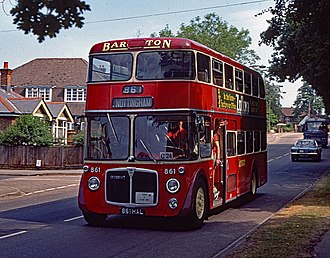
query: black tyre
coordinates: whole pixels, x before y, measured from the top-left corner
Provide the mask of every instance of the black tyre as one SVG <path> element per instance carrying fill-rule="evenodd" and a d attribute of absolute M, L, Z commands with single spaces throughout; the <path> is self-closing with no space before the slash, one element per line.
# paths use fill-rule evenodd
<path fill-rule="evenodd" d="M 195 229 L 202 227 L 204 221 L 207 215 L 208 207 L 208 200 L 206 186 L 203 180 L 202 179 L 198 179 L 194 188 L 193 197 L 192 201 L 193 201 L 192 209 L 190 214 L 188 218 L 189 227 Z"/>
<path fill-rule="evenodd" d="M 95 213 L 83 212 L 83 214 L 84 218 L 89 225 L 94 226 L 102 226 L 104 225 L 106 220 L 108 216 L 107 214 L 99 214 Z"/>
<path fill-rule="evenodd" d="M 257 175 L 255 171 L 252 172 L 252 173 L 250 185 L 251 187 L 250 189 L 252 190 L 250 191 L 252 196 L 255 196 L 257 192 L 258 183 L 257 180 Z"/>
<path fill-rule="evenodd" d="M 291 161 L 294 162 L 298 159 L 297 158 L 293 156 L 291 156 Z"/>

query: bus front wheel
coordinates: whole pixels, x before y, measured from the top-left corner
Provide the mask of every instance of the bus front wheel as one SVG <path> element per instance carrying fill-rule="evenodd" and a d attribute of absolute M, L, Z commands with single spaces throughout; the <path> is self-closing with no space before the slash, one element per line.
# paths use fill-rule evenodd
<path fill-rule="evenodd" d="M 102 226 L 104 225 L 107 218 L 108 217 L 107 214 L 100 214 L 87 212 L 83 212 L 83 215 L 85 220 L 89 225 L 94 226 Z"/>
<path fill-rule="evenodd" d="M 205 217 L 206 219 L 207 207 L 207 195 L 206 186 L 203 180 L 199 178 L 194 188 L 193 197 L 193 203 L 191 212 L 188 220 L 189 226 L 195 229 L 202 227 Z"/>

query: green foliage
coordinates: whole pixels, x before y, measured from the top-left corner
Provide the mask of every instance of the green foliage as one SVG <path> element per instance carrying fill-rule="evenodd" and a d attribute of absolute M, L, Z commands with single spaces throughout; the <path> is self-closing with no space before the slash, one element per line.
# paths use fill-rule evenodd
<path fill-rule="evenodd" d="M 286 125 L 283 129 L 284 132 L 290 132 L 294 130 L 293 124 L 291 123 L 286 123 Z"/>
<path fill-rule="evenodd" d="M 50 146 L 53 142 L 53 138 L 49 130 L 47 123 L 39 118 L 31 115 L 20 115 L 16 120 L 15 124 L 8 127 L 4 131 L 0 132 L 0 144 L 10 146 L 20 145 L 41 146 Z"/>
<path fill-rule="evenodd" d="M 82 131 L 80 132 L 79 132 L 73 135 L 73 144 L 76 146 L 83 146 L 84 144 L 84 132 Z"/>
<path fill-rule="evenodd" d="M 198 16 L 191 20 L 189 25 L 181 24 L 180 28 L 175 37 L 187 38 L 196 41 L 245 64 L 253 65 L 259 58 L 254 50 L 248 49 L 251 44 L 252 40 L 249 35 L 249 31 L 243 29 L 239 30 L 233 26 L 229 26 L 227 22 L 223 21 L 219 16 L 214 13 L 206 14 L 203 20 Z M 167 24 L 166 27 L 159 32 L 159 36 L 163 37 L 174 36 L 174 35 Z M 156 36 L 158 33 L 152 33 L 151 36 Z"/>
<path fill-rule="evenodd" d="M 64 1 L 62 0 L 18 0 L 16 6 L 11 10 L 11 14 L 14 18 L 14 24 L 17 24 L 17 28 L 24 31 L 27 34 L 31 33 L 38 36 L 39 42 L 43 42 L 47 36 L 51 38 L 55 37 L 59 33 L 60 29 L 67 29 L 73 26 L 80 28 L 82 27 L 84 18 L 82 15 L 85 11 L 90 11 L 90 6 L 83 1 L 77 0 Z"/>
<path fill-rule="evenodd" d="M 287 79 L 294 81 L 301 77 L 315 88 L 318 92 L 324 98 L 326 110 L 330 112 L 330 101 L 328 93 L 328 76 L 330 69 L 330 21 L 329 17 L 330 9 L 330 1 L 326 0 L 315 1 L 305 0 L 275 0 L 275 7 L 269 9 L 273 16 L 269 23 L 268 29 L 261 34 L 261 43 L 273 47 L 274 51 L 271 62 L 270 72 L 273 76 L 282 81 Z"/>
<path fill-rule="evenodd" d="M 282 98 L 281 93 L 280 86 L 270 82 L 266 77 L 264 81 L 266 96 L 266 102 L 267 122 L 268 131 L 269 130 L 275 125 L 279 122 L 280 115 L 281 109 L 280 99 Z"/>
<path fill-rule="evenodd" d="M 298 89 L 298 93 L 296 99 L 294 103 L 295 107 L 294 116 L 297 118 L 303 114 L 304 113 L 308 114 L 309 115 L 321 115 L 324 108 L 324 105 L 322 97 L 318 96 L 314 89 L 308 83 L 304 82 L 303 86 L 302 86 Z"/>

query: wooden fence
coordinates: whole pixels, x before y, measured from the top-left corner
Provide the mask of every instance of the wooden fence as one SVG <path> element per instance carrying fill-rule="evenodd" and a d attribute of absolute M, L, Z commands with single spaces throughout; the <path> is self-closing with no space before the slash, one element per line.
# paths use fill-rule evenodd
<path fill-rule="evenodd" d="M 4 146 L 0 145 L 0 168 L 32 169 L 56 169 L 77 168 L 81 168 L 83 163 L 83 147 L 79 146 L 60 146 L 44 147 L 22 146 Z"/>

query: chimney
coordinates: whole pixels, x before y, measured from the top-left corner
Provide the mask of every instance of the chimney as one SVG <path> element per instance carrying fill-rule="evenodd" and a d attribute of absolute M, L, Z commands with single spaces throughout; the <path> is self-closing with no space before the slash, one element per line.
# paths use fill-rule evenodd
<path fill-rule="evenodd" d="M 0 84 L 1 88 L 4 88 L 9 94 L 11 90 L 11 88 L 10 90 L 11 82 L 12 70 L 8 68 L 8 62 L 4 62 L 4 67 L 1 69 L 0 70 L 1 77 L 0 80 Z"/>

